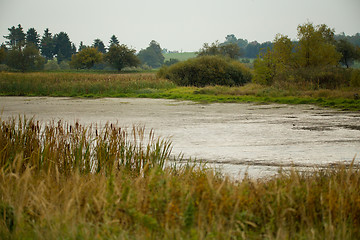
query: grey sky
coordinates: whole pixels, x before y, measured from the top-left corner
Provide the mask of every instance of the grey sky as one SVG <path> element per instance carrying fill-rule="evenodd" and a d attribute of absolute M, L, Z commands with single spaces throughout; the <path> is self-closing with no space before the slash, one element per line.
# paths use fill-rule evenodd
<path fill-rule="evenodd" d="M 348 36 L 360 32 L 360 0 L 150 0 L 103 0 L 99 1 L 91 0 L 0 0 L 0 42 L 5 42 L 3 36 L 8 34 L 8 28 L 21 24 L 26 32 L 28 28 L 34 27 L 41 36 L 46 27 L 54 34 L 62 31 L 67 32 L 72 42 L 78 47 L 81 40 L 87 45 L 91 45 L 94 39 L 100 38 L 107 46 L 111 35 L 115 34 L 120 42 L 139 50 L 147 47 L 151 40 L 155 40 L 160 43 L 161 47 L 171 50 L 196 51 L 200 49 L 205 42 L 224 41 L 226 35 L 233 34 L 237 37 L 259 42 L 272 41 L 277 33 L 282 33 L 295 40 L 298 25 L 310 21 L 316 25 L 324 23 L 330 27 L 336 29 L 336 33 L 345 32 Z"/>

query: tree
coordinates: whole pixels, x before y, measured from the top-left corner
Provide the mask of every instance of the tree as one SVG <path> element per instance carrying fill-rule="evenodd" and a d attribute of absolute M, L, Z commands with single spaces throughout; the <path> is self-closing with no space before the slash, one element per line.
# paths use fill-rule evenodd
<path fill-rule="evenodd" d="M 8 51 L 5 45 L 6 44 L 2 44 L 0 48 L 0 64 L 6 63 L 5 62 L 7 54 L 7 50 Z"/>
<path fill-rule="evenodd" d="M 9 32 L 10 32 L 9 35 L 3 37 L 9 40 L 5 42 L 11 49 L 15 49 L 16 48 L 20 50 L 25 46 L 25 36 L 26 36 L 21 25 L 19 24 L 17 28 L 14 27 L 8 28 Z"/>
<path fill-rule="evenodd" d="M 210 56 L 221 55 L 220 45 L 221 44 L 217 41 L 209 45 L 208 43 L 204 43 L 202 48 L 199 50 L 198 55 L 199 57 L 204 56 Z"/>
<path fill-rule="evenodd" d="M 199 51 L 198 56 L 218 55 L 232 58 L 233 59 L 238 59 L 242 54 L 241 48 L 235 43 L 229 42 L 221 44 L 217 41 L 210 45 L 206 43 L 202 46 L 204 47 Z"/>
<path fill-rule="evenodd" d="M 292 51 L 293 49 L 293 45 L 290 39 L 286 35 L 277 34 L 272 45 L 273 48 L 267 47 L 266 52 L 261 51 L 258 58 L 254 62 L 255 75 L 254 82 L 266 85 L 271 85 L 274 81 L 275 77 L 283 74 L 287 74 L 290 69 L 294 66 L 293 61 L 293 55 Z"/>
<path fill-rule="evenodd" d="M 277 34 L 274 40 L 272 52 L 273 52 L 272 56 L 276 65 L 276 70 L 279 72 L 283 72 L 289 68 L 293 67 L 293 45 L 290 39 L 285 35 Z"/>
<path fill-rule="evenodd" d="M 13 49 L 8 52 L 7 57 L 6 63 L 9 67 L 20 70 L 24 72 L 30 70 L 42 70 L 45 62 L 44 58 L 40 56 L 40 53 L 38 49 L 33 45 L 29 45 L 21 49 L 16 49 L 18 48 Z"/>
<path fill-rule="evenodd" d="M 341 56 L 336 50 L 334 43 L 334 30 L 329 28 L 323 24 L 315 27 L 312 23 L 306 23 L 306 24 L 298 26 L 298 33 L 299 43 L 297 51 L 296 50 L 298 64 L 303 67 L 315 67 L 336 65 L 340 61 Z"/>
<path fill-rule="evenodd" d="M 266 53 L 262 54 L 259 54 L 258 58 L 254 61 L 254 67 L 255 75 L 253 81 L 260 84 L 266 85 L 270 85 L 274 82 L 274 78 L 276 74 L 276 64 L 274 60 L 273 53 L 270 49 L 267 49 Z"/>
<path fill-rule="evenodd" d="M 119 42 L 116 36 L 114 35 L 112 35 L 110 39 L 109 45 L 110 43 L 109 47 L 111 47 L 113 45 L 119 45 Z"/>
<path fill-rule="evenodd" d="M 27 45 L 31 44 L 37 48 L 39 49 L 40 37 L 36 30 L 33 28 L 29 28 L 31 29 L 28 29 L 26 36 L 26 43 Z"/>
<path fill-rule="evenodd" d="M 44 63 L 44 59 L 40 56 L 39 49 L 32 43 L 26 45 L 26 36 L 20 23 L 17 28 L 13 27 L 8 29 L 10 33 L 4 37 L 9 40 L 6 42 L 10 49 L 11 50 L 7 51 L 5 62 L 9 67 L 23 71 L 32 70 L 38 70 L 43 68 Z"/>
<path fill-rule="evenodd" d="M 235 43 L 227 43 L 229 44 L 222 45 L 220 50 L 222 55 L 228 57 L 232 58 L 233 59 L 238 59 L 242 54 L 241 48 Z"/>
<path fill-rule="evenodd" d="M 357 59 L 357 54 L 355 46 L 351 44 L 348 40 L 344 39 L 339 39 L 341 40 L 337 41 L 336 46 L 337 51 L 341 53 L 342 55 L 340 62 L 341 63 L 347 67 L 345 68 L 349 68 L 350 65 L 352 65 L 354 60 Z"/>
<path fill-rule="evenodd" d="M 119 71 L 120 71 L 125 67 L 137 66 L 140 62 L 136 55 L 135 54 L 136 51 L 133 49 L 129 49 L 126 45 L 112 44 L 109 49 L 107 54 L 105 55 L 105 59 L 108 63 Z"/>
<path fill-rule="evenodd" d="M 45 58 L 49 60 L 52 59 L 55 53 L 55 47 L 53 38 L 48 28 L 47 27 L 44 31 L 44 33 L 40 42 L 41 53 Z"/>
<path fill-rule="evenodd" d="M 94 49 L 95 48 L 100 52 L 104 54 L 106 53 L 106 49 L 104 43 L 99 39 L 95 39 L 93 45 Z"/>
<path fill-rule="evenodd" d="M 74 43 L 72 43 L 71 46 L 71 51 L 72 55 L 76 54 L 77 52 L 77 51 L 76 47 Z"/>
<path fill-rule="evenodd" d="M 79 46 L 79 50 L 78 48 L 79 52 L 88 47 L 82 43 L 84 42 L 82 41 L 81 41 Z"/>
<path fill-rule="evenodd" d="M 74 68 L 81 69 L 85 68 L 89 69 L 93 67 L 95 65 L 93 64 L 100 63 L 102 60 L 102 53 L 100 53 L 96 48 L 90 47 L 92 48 L 85 48 L 78 53 L 73 55 L 72 54 L 72 59 L 70 63 L 70 67 L 71 66 Z"/>
<path fill-rule="evenodd" d="M 157 68 L 163 65 L 165 58 L 162 53 L 162 50 L 159 43 L 158 43 L 154 40 L 152 40 L 149 45 L 144 51 L 144 49 L 139 52 L 138 57 L 143 64 L 147 64 L 149 66 L 153 68 Z"/>
<path fill-rule="evenodd" d="M 57 56 L 57 59 L 59 63 L 64 60 L 71 60 L 72 52 L 72 47 L 71 42 L 68 35 L 64 32 L 60 32 L 60 33 L 55 35 L 54 38 L 54 46 L 55 44 L 54 52 Z"/>
<path fill-rule="evenodd" d="M 245 51 L 245 57 L 250 58 L 256 58 L 259 54 L 260 48 L 260 44 L 256 41 L 252 41 L 254 42 L 251 42 L 246 46 Z"/>
<path fill-rule="evenodd" d="M 244 48 L 248 45 L 248 41 L 243 39 L 237 39 L 234 34 L 230 34 L 225 37 L 225 42 L 222 44 L 220 45 L 232 43 L 233 44 L 237 44 L 240 48 Z"/>

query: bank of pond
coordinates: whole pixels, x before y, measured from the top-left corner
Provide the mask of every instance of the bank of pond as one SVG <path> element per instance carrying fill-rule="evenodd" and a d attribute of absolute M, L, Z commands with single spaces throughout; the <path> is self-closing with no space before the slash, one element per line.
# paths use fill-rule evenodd
<path fill-rule="evenodd" d="M 300 89 L 296 87 L 265 86 L 253 83 L 248 83 L 242 86 L 221 86 L 217 85 L 201 87 L 183 86 L 179 86 L 172 81 L 163 78 L 159 78 L 156 73 L 136 73 L 114 74 L 83 73 L 57 72 L 16 73 L 0 72 L 0 95 L 5 96 L 40 96 L 96 98 L 103 97 L 128 97 L 161 98 L 185 100 L 200 102 L 257 102 L 264 103 L 271 102 L 289 104 L 312 104 L 320 106 L 337 108 L 343 110 L 360 111 L 360 92 L 359 88 L 354 88 L 346 87 L 335 89 L 323 89 L 319 88 L 311 89 Z"/>

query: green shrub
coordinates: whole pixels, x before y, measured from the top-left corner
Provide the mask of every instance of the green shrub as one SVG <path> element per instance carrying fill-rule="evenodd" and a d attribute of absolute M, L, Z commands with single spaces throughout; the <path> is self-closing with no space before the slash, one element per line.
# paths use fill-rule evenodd
<path fill-rule="evenodd" d="M 207 85 L 218 85 L 239 86 L 251 81 L 252 75 L 249 69 L 247 68 L 240 62 L 218 56 L 205 56 L 191 59 L 186 61 L 177 63 L 169 67 L 162 67 L 158 73 L 159 77 L 165 78 L 170 80 L 181 86 L 192 86 L 203 87 Z"/>
<path fill-rule="evenodd" d="M 46 64 L 44 66 L 44 70 L 49 71 L 54 70 L 52 71 L 56 70 L 59 70 L 60 68 L 57 62 L 57 60 L 48 60 Z"/>
<path fill-rule="evenodd" d="M 351 74 L 350 85 L 352 87 L 360 87 L 360 69 L 353 69 Z"/>

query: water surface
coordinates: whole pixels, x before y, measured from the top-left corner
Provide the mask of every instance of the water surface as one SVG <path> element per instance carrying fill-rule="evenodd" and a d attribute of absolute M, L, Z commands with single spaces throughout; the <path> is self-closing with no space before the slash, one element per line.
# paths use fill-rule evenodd
<path fill-rule="evenodd" d="M 235 177 L 240 176 L 246 171 L 252 176 L 257 177 L 267 176 L 276 173 L 279 167 L 287 168 L 293 166 L 303 169 L 311 169 L 315 166 L 327 166 L 331 164 L 351 162 L 360 151 L 360 113 L 348 112 L 321 108 L 308 105 L 288 105 L 270 104 L 266 105 L 230 103 L 198 104 L 192 102 L 158 99 L 135 99 L 115 98 L 91 99 L 32 97 L 0 97 L 0 108 L 3 119 L 13 116 L 25 115 L 45 122 L 62 120 L 71 123 L 78 121 L 83 124 L 95 124 L 101 126 L 108 122 L 115 123 L 124 127 L 130 127 L 134 124 L 143 125 L 148 129 L 154 129 L 156 134 L 165 137 L 171 138 L 173 145 L 173 155 L 183 154 L 185 158 L 194 158 L 204 160 L 210 163 Z"/>

